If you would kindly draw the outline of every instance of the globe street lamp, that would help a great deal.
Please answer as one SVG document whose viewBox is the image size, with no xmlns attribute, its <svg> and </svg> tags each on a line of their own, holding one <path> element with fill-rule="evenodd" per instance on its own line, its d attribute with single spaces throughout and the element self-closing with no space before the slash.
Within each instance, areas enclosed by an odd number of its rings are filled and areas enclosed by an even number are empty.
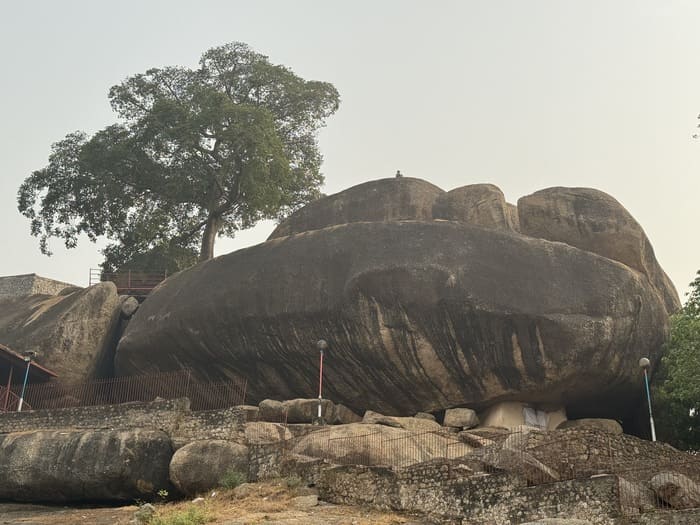
<svg viewBox="0 0 700 525">
<path fill-rule="evenodd" d="M 316 346 L 320 353 L 320 360 L 319 383 L 318 405 L 317 420 L 317 424 L 323 424 L 322 413 L 322 393 L 323 371 L 323 367 L 324 351 L 329 347 L 326 341 L 322 339 L 317 341 Z"/>
<path fill-rule="evenodd" d="M 655 442 L 656 440 L 655 426 L 653 417 L 649 385 L 648 372 L 647 372 L 650 366 L 650 360 L 645 357 L 640 359 L 639 366 L 643 369 L 646 394 L 647 398 L 652 441 Z"/>
<path fill-rule="evenodd" d="M 32 359 L 36 354 L 36 353 L 32 351 L 24 352 L 24 359 L 27 364 L 21 393 L 18 405 L 17 411 L 21 412 L 23 404 L 23 401 L 29 373 L 30 368 Z"/>
</svg>

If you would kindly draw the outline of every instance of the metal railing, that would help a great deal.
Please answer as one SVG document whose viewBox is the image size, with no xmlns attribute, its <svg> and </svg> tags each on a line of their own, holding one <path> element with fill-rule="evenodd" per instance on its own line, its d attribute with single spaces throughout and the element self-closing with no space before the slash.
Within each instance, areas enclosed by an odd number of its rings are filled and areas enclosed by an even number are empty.
<svg viewBox="0 0 700 525">
<path fill-rule="evenodd" d="M 12 390 L 2 386 L 0 386 L 0 413 L 5 412 L 13 412 L 18 410 L 20 397 L 12 391 Z M 31 410 L 32 408 L 30 404 L 25 401 L 23 403 L 23 410 Z"/>
<path fill-rule="evenodd" d="M 95 380 L 82 383 L 68 383 L 52 382 L 26 385 L 24 409 L 49 409 L 116 404 L 132 402 L 148 402 L 157 398 L 170 399 L 185 397 L 190 399 L 191 410 L 210 410 L 245 404 L 247 381 L 243 379 L 215 382 L 207 382 L 196 379 L 190 370 L 184 369 L 179 371 Z M 14 385 L 13 389 L 19 389 L 22 385 Z M 12 396 L 17 396 L 18 392 L 12 392 Z"/>
<path fill-rule="evenodd" d="M 89 283 L 91 286 L 100 282 L 112 281 L 117 287 L 118 293 L 139 296 L 143 296 L 149 293 L 157 286 L 168 277 L 168 271 L 145 271 L 131 270 L 120 272 L 104 272 L 99 269 L 90 269 Z"/>
</svg>

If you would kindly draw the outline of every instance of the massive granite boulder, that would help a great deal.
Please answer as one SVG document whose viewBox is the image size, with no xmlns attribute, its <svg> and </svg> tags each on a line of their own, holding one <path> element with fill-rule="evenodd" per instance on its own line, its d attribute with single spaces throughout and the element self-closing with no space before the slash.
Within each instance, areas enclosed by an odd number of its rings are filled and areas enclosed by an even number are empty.
<svg viewBox="0 0 700 525">
<path fill-rule="evenodd" d="M 0 472 L 5 473 L 0 480 L 0 499 L 34 502 L 105 501 L 132 501 L 136 499 L 152 499 L 160 489 L 175 491 L 168 480 L 168 468 L 173 453 L 170 440 L 164 432 L 145 430 L 117 431 L 101 430 L 55 430 L 25 432 L 0 435 Z"/>
<path fill-rule="evenodd" d="M 329 340 L 324 369 L 324 396 L 358 410 L 371 409 L 394 416 L 458 406 L 480 409 L 504 400 L 564 405 L 576 417 L 621 417 L 641 394 L 637 361 L 644 354 L 656 361 L 667 333 L 669 312 L 677 302 L 676 292 L 648 250 L 635 267 L 618 252 L 572 238 L 570 245 L 533 229 L 532 214 L 506 203 L 497 187 L 477 184 L 446 193 L 425 181 L 402 178 L 371 182 L 316 201 L 283 222 L 265 243 L 210 260 L 169 278 L 142 304 L 120 342 L 116 358 L 116 371 L 123 375 L 190 366 L 201 376 L 218 379 L 240 375 L 247 377 L 251 399 L 314 397 L 318 379 L 317 338 Z M 613 217 L 627 214 L 619 204 L 606 202 L 610 237 L 615 229 Z M 573 206 L 574 220 L 591 224 L 592 213 Z"/>
<path fill-rule="evenodd" d="M 103 282 L 87 288 L 69 288 L 56 295 L 45 295 L 41 294 L 0 298 L 0 342 L 18 352 L 35 351 L 37 362 L 57 373 L 62 383 L 81 382 L 92 378 L 112 375 L 113 362 L 120 308 L 120 300 L 113 282 Z"/>
<path fill-rule="evenodd" d="M 598 190 L 586 188 L 574 188 L 554 187 L 520 198 L 517 205 L 521 232 L 526 235 L 564 243 L 622 263 L 646 276 L 661 296 L 669 313 L 678 310 L 681 305 L 675 288 L 656 260 L 652 246 L 643 229 L 622 205 L 612 197 Z"/>
</svg>

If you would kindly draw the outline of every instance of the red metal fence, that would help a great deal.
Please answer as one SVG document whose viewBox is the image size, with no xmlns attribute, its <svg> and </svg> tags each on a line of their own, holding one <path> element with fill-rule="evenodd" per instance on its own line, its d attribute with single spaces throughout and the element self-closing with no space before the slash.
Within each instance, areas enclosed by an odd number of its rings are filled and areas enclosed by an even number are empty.
<svg viewBox="0 0 700 525">
<path fill-rule="evenodd" d="M 26 389 L 24 409 L 46 409 L 115 404 L 140 401 L 147 402 L 156 398 L 171 399 L 185 397 L 190 398 L 192 410 L 209 410 L 244 404 L 247 384 L 245 379 L 220 382 L 205 382 L 195 379 L 190 370 L 185 369 L 180 371 L 96 380 L 90 382 L 70 384 L 54 383 L 29 384 Z M 18 396 L 22 385 L 12 385 L 12 396 Z"/>
<path fill-rule="evenodd" d="M 5 412 L 10 412 L 17 411 L 19 404 L 19 396 L 12 391 L 13 390 L 2 386 L 0 386 L 0 413 Z M 23 404 L 23 408 L 26 410 L 30 410 L 33 408 L 25 401 Z"/>
<path fill-rule="evenodd" d="M 90 269 L 90 275 L 89 284 L 92 285 L 101 282 L 109 281 L 114 282 L 117 287 L 118 293 L 139 296 L 143 296 L 149 293 L 168 276 L 167 271 L 132 271 L 116 272 L 112 273 L 108 272 L 104 272 L 99 269 Z"/>
</svg>

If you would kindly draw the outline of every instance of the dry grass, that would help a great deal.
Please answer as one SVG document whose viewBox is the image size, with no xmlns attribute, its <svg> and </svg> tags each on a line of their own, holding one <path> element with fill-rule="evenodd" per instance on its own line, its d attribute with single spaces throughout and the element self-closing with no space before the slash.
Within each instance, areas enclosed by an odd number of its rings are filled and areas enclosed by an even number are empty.
<svg viewBox="0 0 700 525">
<path fill-rule="evenodd" d="M 249 485 L 251 489 L 250 493 L 244 497 L 236 497 L 234 490 L 215 491 L 202 496 L 206 499 L 200 503 L 182 502 L 157 505 L 159 516 L 166 516 L 184 512 L 193 505 L 201 505 L 210 519 L 209 523 L 223 523 L 252 525 L 268 523 L 272 521 L 276 523 L 303 523 L 307 525 L 344 524 L 351 525 L 393 525 L 408 522 L 408 518 L 397 514 L 380 512 L 357 507 L 329 505 L 321 505 L 304 510 L 294 508 L 292 501 L 297 496 L 309 494 L 311 491 L 305 487 L 296 487 L 290 488 L 285 480 L 276 480 Z"/>
<path fill-rule="evenodd" d="M 239 498 L 234 495 L 234 490 L 218 490 L 202 495 L 204 501 L 195 504 L 190 501 L 156 504 L 157 516 L 163 524 L 192 525 L 186 521 L 176 522 L 173 517 L 185 515 L 189 509 L 196 507 L 199 512 L 204 511 L 209 520 L 207 524 L 248 525 L 261 525 L 267 523 L 305 525 L 395 525 L 410 522 L 423 522 L 400 514 L 371 510 L 361 507 L 322 504 L 308 509 L 295 509 L 291 501 L 296 496 L 308 494 L 312 491 L 304 486 L 290 487 L 285 479 L 253 484 L 247 496 Z M 72 508 L 0 503 L 0 522 L 4 525 L 128 525 L 138 507 L 132 506 L 118 508 Z"/>
</svg>

